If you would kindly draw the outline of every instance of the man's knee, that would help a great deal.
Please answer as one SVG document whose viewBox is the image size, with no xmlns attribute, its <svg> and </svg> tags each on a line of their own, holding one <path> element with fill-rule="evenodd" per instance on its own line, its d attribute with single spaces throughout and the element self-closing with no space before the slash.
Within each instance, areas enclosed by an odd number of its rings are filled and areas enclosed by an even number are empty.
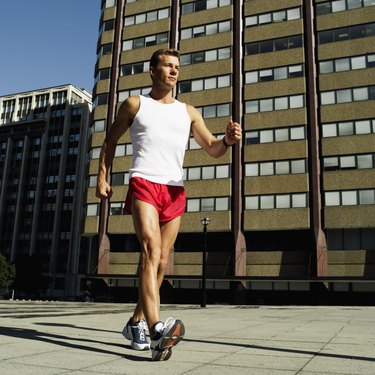
<svg viewBox="0 0 375 375">
<path fill-rule="evenodd" d="M 151 266 L 158 269 L 161 261 L 161 256 L 160 251 L 148 249 L 144 249 L 142 252 L 142 263 L 143 267 Z"/>
</svg>

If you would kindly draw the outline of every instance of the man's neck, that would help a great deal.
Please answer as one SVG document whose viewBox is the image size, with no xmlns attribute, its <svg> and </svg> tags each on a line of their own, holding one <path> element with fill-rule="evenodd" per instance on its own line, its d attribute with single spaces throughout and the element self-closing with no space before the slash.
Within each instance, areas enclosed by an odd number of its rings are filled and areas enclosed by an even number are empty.
<svg viewBox="0 0 375 375">
<path fill-rule="evenodd" d="M 152 89 L 149 95 L 150 95 L 151 98 L 163 104 L 170 104 L 174 102 L 175 101 L 172 90 L 167 91 L 159 90 Z"/>
</svg>

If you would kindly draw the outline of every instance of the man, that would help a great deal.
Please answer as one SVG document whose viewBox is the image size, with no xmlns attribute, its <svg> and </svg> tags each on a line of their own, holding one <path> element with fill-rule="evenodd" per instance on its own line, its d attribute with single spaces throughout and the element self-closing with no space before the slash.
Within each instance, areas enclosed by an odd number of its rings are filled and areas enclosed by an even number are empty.
<svg viewBox="0 0 375 375">
<path fill-rule="evenodd" d="M 176 86 L 180 68 L 179 61 L 180 56 L 178 50 L 168 49 L 160 49 L 151 56 L 149 73 L 152 80 L 152 87 L 149 95 L 132 96 L 125 100 L 120 107 L 116 119 L 109 130 L 101 150 L 97 186 L 97 196 L 102 199 L 110 198 L 112 193 L 111 188 L 105 178 L 112 162 L 118 140 L 130 128 L 133 150 L 132 166 L 129 172 L 130 178 L 129 186 L 124 209 L 132 214 L 135 231 L 141 246 L 141 263 L 139 279 L 139 299 L 133 315 L 124 328 L 124 336 L 132 340 L 131 344 L 134 349 L 143 350 L 150 348 L 145 335 L 146 321 L 150 331 L 152 356 L 152 360 L 168 360 L 172 353 L 171 348 L 182 339 L 185 331 L 182 321 L 170 318 L 164 323 L 160 321 L 160 300 L 159 289 L 163 279 L 170 251 L 176 239 L 180 225 L 181 216 L 185 210 L 186 198 L 182 180 L 185 149 L 191 132 L 199 145 L 211 156 L 218 157 L 224 155 L 228 148 L 241 139 L 241 125 L 231 121 L 227 126 L 224 138 L 219 140 L 208 130 L 199 111 L 190 105 L 179 102 L 173 96 L 173 90 Z"/>
</svg>

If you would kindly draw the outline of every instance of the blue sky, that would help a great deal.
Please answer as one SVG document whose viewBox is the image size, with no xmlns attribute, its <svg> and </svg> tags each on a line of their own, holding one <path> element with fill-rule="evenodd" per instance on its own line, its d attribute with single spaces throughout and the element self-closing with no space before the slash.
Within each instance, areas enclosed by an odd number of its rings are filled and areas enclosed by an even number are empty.
<svg viewBox="0 0 375 375">
<path fill-rule="evenodd" d="M 72 84 L 91 92 L 94 84 L 94 70 L 96 59 L 96 49 L 100 11 L 100 0 L 0 0 L 0 96 L 65 84 Z"/>
</svg>

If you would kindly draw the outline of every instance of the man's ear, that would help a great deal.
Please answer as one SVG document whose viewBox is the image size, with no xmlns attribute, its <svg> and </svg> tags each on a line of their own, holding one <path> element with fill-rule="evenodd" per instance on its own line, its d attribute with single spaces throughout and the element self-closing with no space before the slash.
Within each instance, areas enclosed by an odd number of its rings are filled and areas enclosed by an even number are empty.
<svg viewBox="0 0 375 375">
<path fill-rule="evenodd" d="M 154 70 L 155 68 L 154 67 L 150 67 L 149 72 L 151 79 L 153 79 L 154 75 Z"/>
</svg>

